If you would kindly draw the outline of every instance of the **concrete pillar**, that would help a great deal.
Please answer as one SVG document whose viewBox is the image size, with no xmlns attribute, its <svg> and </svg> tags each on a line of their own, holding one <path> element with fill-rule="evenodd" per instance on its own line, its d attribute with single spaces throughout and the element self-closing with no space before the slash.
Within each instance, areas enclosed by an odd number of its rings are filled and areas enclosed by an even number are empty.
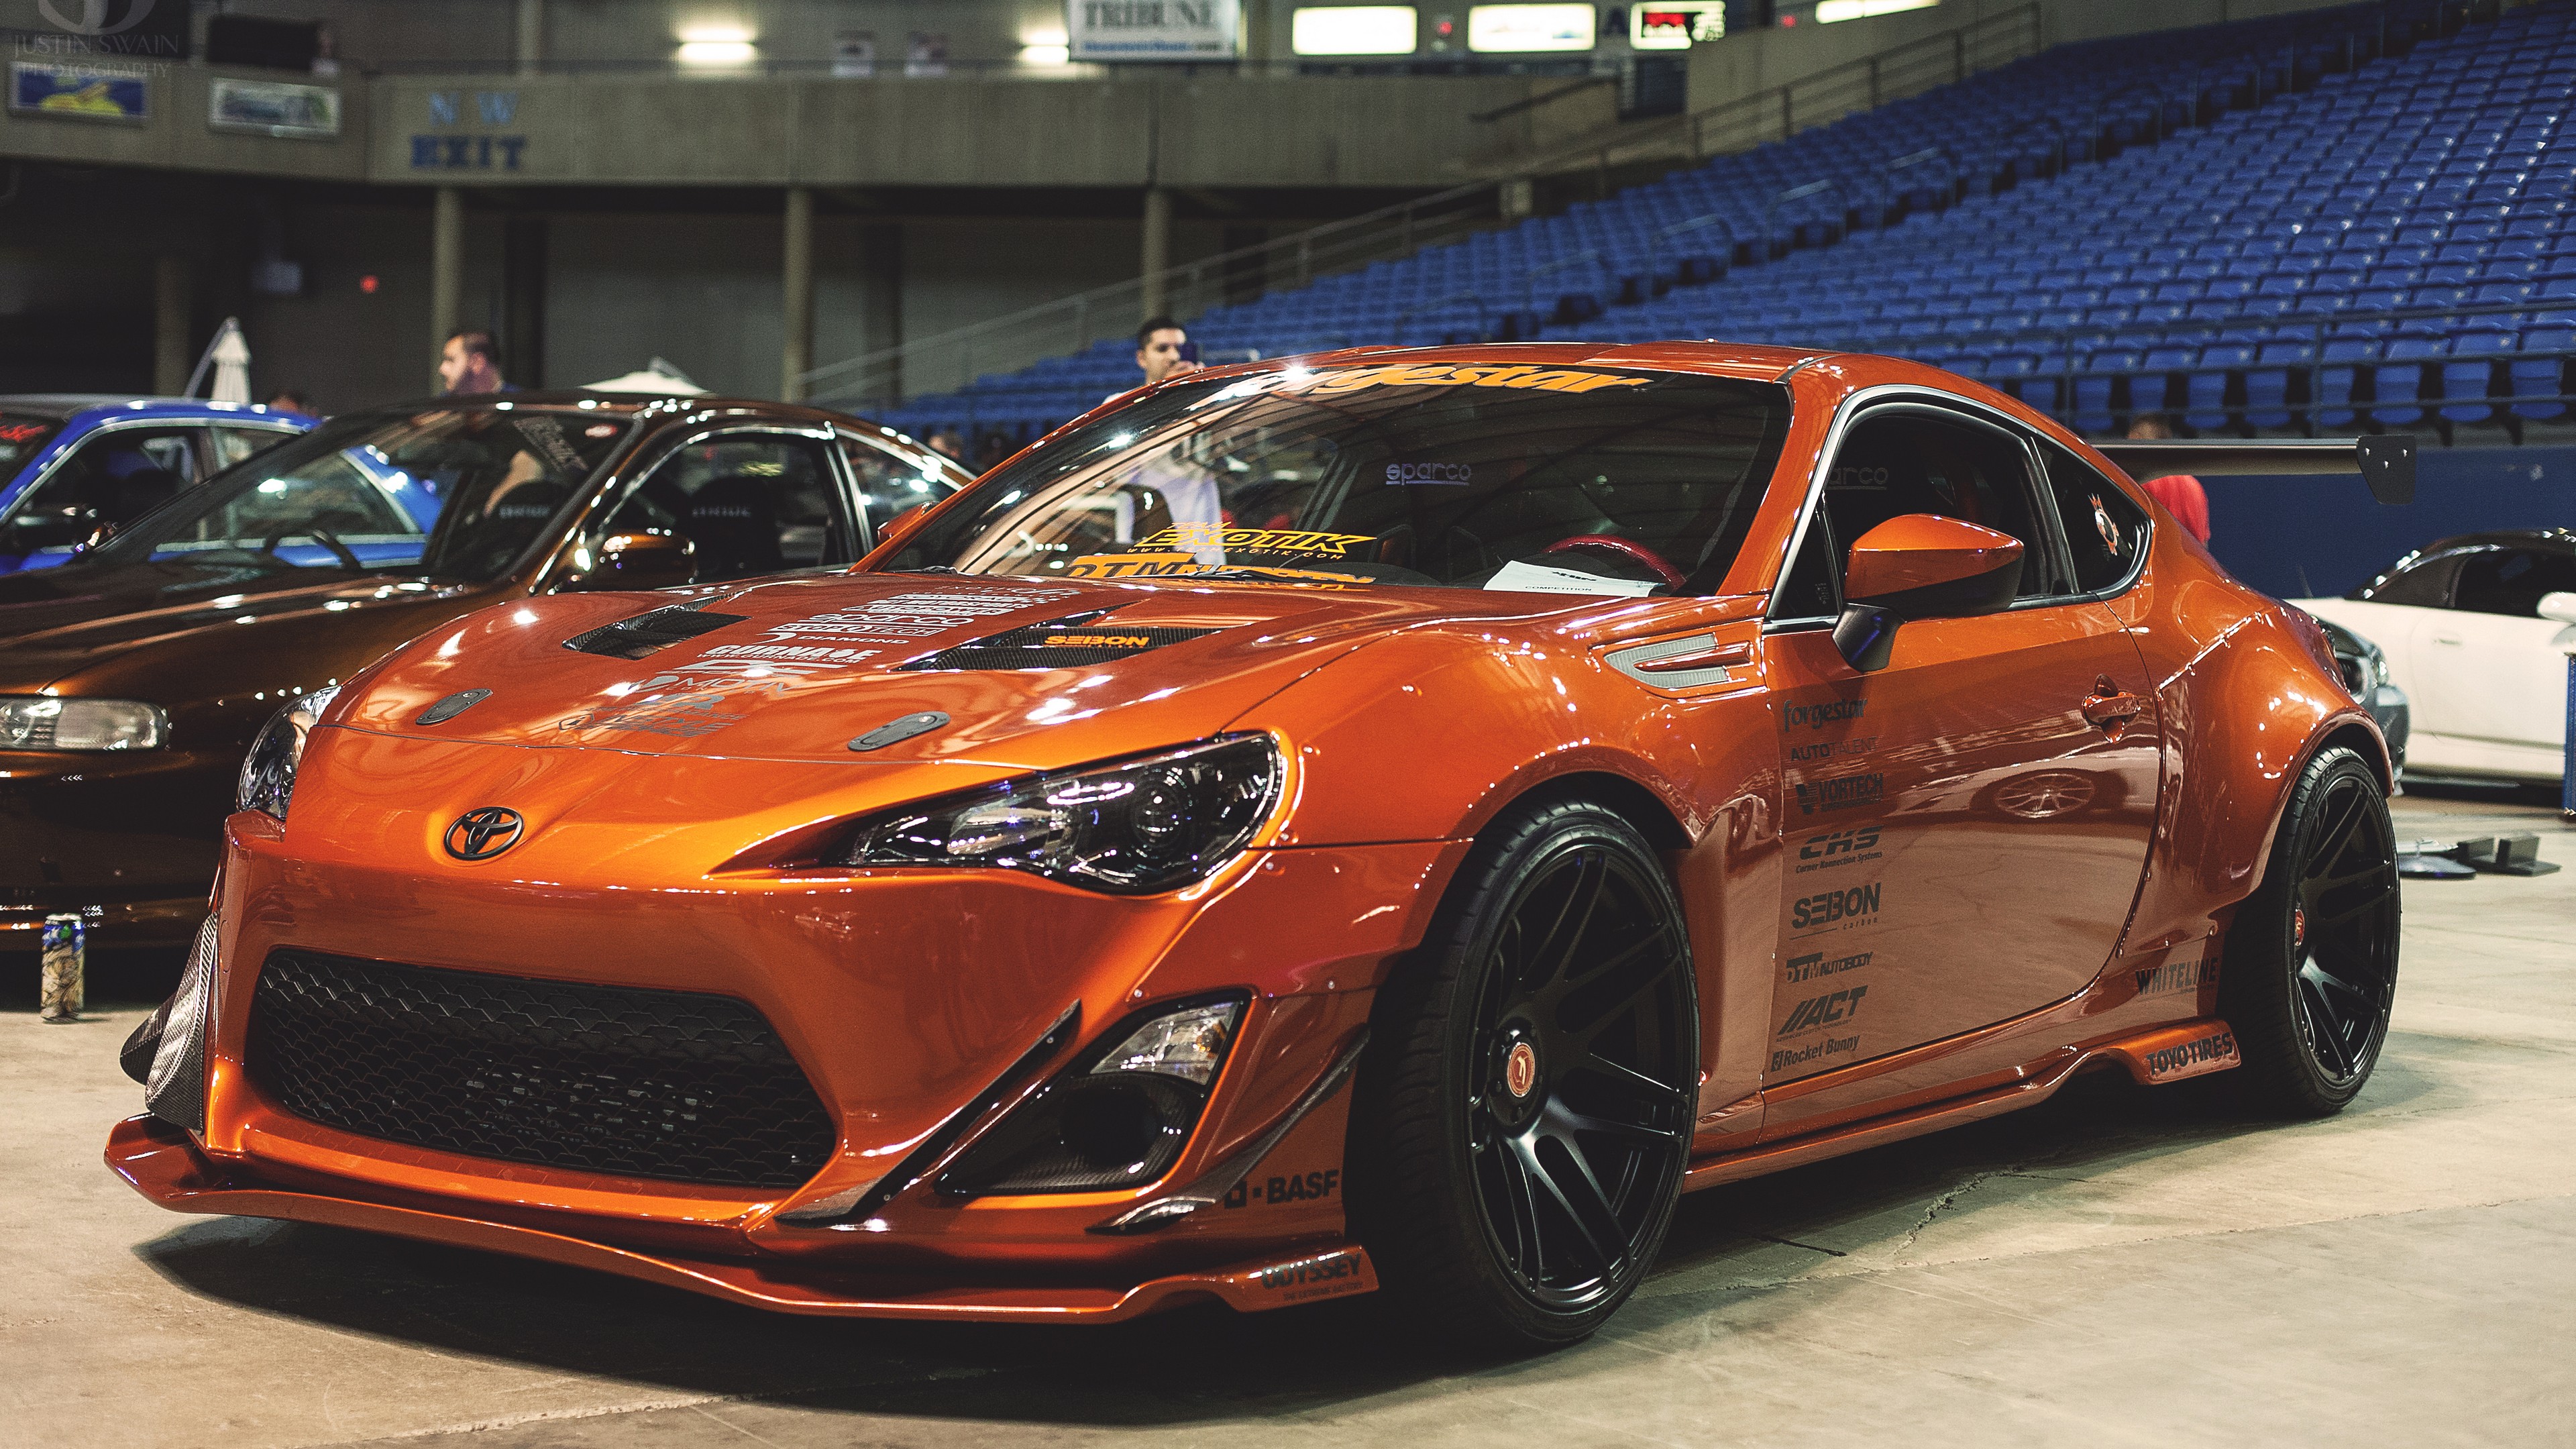
<svg viewBox="0 0 2576 1449">
<path fill-rule="evenodd" d="M 544 0 L 517 0 L 516 15 L 516 56 L 518 73 L 524 76 L 537 74 L 543 61 L 544 17 Z"/>
<path fill-rule="evenodd" d="M 805 375 L 814 366 L 815 288 L 813 269 L 813 196 L 810 188 L 798 186 L 786 189 L 782 267 L 782 376 L 779 397 L 786 402 L 800 402 L 806 397 Z"/>
<path fill-rule="evenodd" d="M 190 333 L 192 276 L 188 257 L 165 254 L 156 259 L 154 280 L 155 314 L 153 392 L 165 396 L 178 395 L 186 385 L 195 360 Z"/>
<path fill-rule="evenodd" d="M 1163 273 L 1169 268 L 1172 214 L 1170 193 L 1161 187 L 1151 187 L 1145 193 L 1142 224 L 1141 272 L 1142 282 L 1140 321 L 1164 313 L 1169 305 Z"/>
<path fill-rule="evenodd" d="M 462 296 L 463 249 L 463 214 L 461 192 L 455 187 L 440 187 L 435 191 L 432 238 L 430 313 L 432 357 L 460 327 Z"/>
</svg>

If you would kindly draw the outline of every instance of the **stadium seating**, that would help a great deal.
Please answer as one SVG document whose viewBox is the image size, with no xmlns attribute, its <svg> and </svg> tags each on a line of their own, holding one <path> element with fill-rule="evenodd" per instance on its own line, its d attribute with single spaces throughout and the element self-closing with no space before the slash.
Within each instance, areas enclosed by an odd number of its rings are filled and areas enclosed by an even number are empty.
<svg viewBox="0 0 2576 1449">
<path fill-rule="evenodd" d="M 1897 353 L 1978 376 L 2093 433 L 2118 429 L 2136 410 L 2172 410 L 2201 432 L 2505 425 L 2564 419 L 2576 325 L 2576 156 L 2558 145 L 2576 83 L 2576 0 L 2548 0 L 2472 21 L 2460 6 L 2366 6 L 2071 45 L 1567 210 L 1204 314 L 1189 323 L 1203 349 L 1276 355 L 1342 346 L 1539 337 L 1609 341 L 1710 337 Z M 1034 435 L 1134 381 L 1129 345 L 1113 340 L 899 409 L 897 424 Z"/>
</svg>

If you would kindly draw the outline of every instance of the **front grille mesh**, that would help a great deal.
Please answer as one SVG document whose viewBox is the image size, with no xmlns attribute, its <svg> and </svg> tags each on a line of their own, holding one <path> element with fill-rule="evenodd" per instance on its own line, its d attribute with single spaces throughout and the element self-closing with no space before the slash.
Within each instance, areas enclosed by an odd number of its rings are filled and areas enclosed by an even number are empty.
<svg viewBox="0 0 2576 1449">
<path fill-rule="evenodd" d="M 789 1188 L 805 1182 L 833 1153 L 837 1132 L 812 1086 L 764 1018 L 746 1002 L 723 996 L 549 981 L 281 950 L 267 958 L 254 994 L 247 1053 L 250 1076 L 278 1105 L 300 1117 L 352 1133 L 465 1155 L 599 1173 L 727 1186 Z"/>
</svg>

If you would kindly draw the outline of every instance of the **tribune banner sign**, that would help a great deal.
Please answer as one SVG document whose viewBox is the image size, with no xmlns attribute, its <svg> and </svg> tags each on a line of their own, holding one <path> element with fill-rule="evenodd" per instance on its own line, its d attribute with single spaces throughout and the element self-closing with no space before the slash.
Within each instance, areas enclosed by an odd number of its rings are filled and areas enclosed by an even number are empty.
<svg viewBox="0 0 2576 1449">
<path fill-rule="evenodd" d="M 1066 0 L 1069 59 L 1078 62 L 1219 62 L 1233 60 L 1239 52 L 1241 0 Z"/>
</svg>

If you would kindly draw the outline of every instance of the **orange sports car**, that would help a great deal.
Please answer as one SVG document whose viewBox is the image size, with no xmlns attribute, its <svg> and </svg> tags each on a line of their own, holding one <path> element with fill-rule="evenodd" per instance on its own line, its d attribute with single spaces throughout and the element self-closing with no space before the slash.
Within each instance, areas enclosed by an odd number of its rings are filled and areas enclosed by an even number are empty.
<svg viewBox="0 0 2576 1449">
<path fill-rule="evenodd" d="M 246 764 L 212 908 L 179 991 L 126 1048 L 150 1110 L 114 1129 L 109 1163 L 170 1209 L 326 1222 L 594 1267 L 788 1312 L 1098 1322 L 1208 1299 L 1250 1311 L 1381 1289 L 1450 1331 L 1527 1344 L 1579 1338 L 1617 1309 L 1654 1259 L 1679 1193 L 2031 1105 L 2088 1069 L 2158 1085 L 2225 1071 L 2256 1110 L 2331 1113 L 2370 1077 L 2396 982 L 2399 907 L 2385 745 L 2310 618 L 2236 583 L 2107 456 L 2024 406 L 1951 374 L 1883 358 L 1711 344 L 1362 350 L 1187 375 L 1095 411 L 888 536 L 848 573 L 506 602 L 441 627 L 278 716 Z M 2384 498 L 2412 491 L 2405 439 L 2151 446 L 2132 470 L 2356 473 Z"/>
</svg>

